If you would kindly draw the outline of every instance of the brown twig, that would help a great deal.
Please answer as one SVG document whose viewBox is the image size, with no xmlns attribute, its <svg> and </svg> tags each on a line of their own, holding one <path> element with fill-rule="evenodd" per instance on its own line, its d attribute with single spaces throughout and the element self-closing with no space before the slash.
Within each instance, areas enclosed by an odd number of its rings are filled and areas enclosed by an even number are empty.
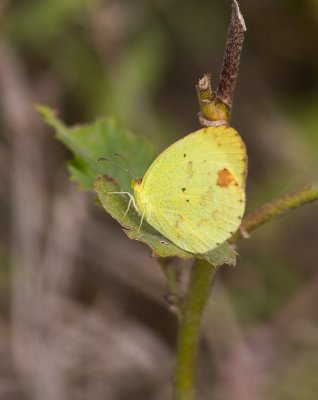
<svg viewBox="0 0 318 400">
<path fill-rule="evenodd" d="M 210 75 L 206 74 L 199 81 L 197 87 L 197 91 L 200 108 L 199 121 L 202 126 L 216 126 L 228 124 L 230 117 L 233 96 L 237 77 L 244 38 L 244 33 L 247 29 L 237 1 L 233 0 L 232 5 L 232 15 L 228 35 L 223 64 L 216 93 L 212 92 Z"/>
<path fill-rule="evenodd" d="M 240 61 L 246 27 L 245 22 L 239 8 L 239 3 L 235 0 L 232 1 L 232 15 L 228 35 L 222 70 L 219 80 L 216 96 L 216 98 L 226 105 L 231 109 L 233 97 Z"/>
<path fill-rule="evenodd" d="M 286 195 L 279 199 L 273 201 L 264 205 L 255 211 L 246 216 L 243 220 L 239 230 L 236 233 L 230 240 L 233 242 L 239 239 L 248 237 L 250 233 L 262 225 L 285 214 L 288 211 L 318 200 L 318 184 L 315 184 Z"/>
</svg>

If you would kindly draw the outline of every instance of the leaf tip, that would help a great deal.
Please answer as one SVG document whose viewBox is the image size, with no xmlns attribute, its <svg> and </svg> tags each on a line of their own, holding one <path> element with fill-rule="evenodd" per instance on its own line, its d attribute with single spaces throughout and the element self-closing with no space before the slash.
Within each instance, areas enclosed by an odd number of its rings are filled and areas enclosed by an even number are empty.
<svg viewBox="0 0 318 400">
<path fill-rule="evenodd" d="M 53 117 L 54 119 L 56 116 L 56 111 L 53 109 L 44 105 L 40 104 L 34 104 L 33 107 L 37 113 L 38 112 L 41 116 L 41 117 L 47 120 L 48 119 Z"/>
</svg>

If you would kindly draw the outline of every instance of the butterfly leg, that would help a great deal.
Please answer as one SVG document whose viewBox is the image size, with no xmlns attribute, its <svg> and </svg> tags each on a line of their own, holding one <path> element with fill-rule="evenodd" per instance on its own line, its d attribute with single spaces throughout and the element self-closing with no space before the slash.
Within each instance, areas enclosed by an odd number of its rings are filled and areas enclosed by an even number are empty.
<svg viewBox="0 0 318 400">
<path fill-rule="evenodd" d="M 146 210 L 146 208 L 144 208 L 141 218 L 140 225 L 139 223 L 138 231 L 140 231 L 144 218 Z"/>
<path fill-rule="evenodd" d="M 137 206 L 134 198 L 132 194 L 128 192 L 107 192 L 107 194 L 126 194 L 128 195 L 130 199 L 127 210 L 126 211 L 124 215 L 125 217 L 128 212 L 131 205 L 131 203 L 133 203 L 135 210 L 138 212 Z"/>
<path fill-rule="evenodd" d="M 129 201 L 128 206 L 123 216 L 123 218 L 125 218 L 128 212 L 133 201 L 134 200 L 132 196 L 131 196 Z"/>
<path fill-rule="evenodd" d="M 107 194 L 126 194 L 130 196 L 132 196 L 129 192 L 117 191 L 109 191 L 111 192 L 107 192 Z"/>
</svg>

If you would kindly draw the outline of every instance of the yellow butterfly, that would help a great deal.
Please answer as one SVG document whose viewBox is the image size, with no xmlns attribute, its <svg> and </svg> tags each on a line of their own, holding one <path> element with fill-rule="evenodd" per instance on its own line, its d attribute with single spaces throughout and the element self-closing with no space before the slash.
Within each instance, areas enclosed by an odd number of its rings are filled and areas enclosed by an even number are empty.
<svg viewBox="0 0 318 400">
<path fill-rule="evenodd" d="M 170 146 L 159 155 L 150 166 L 142 179 L 132 179 L 132 185 L 135 195 L 130 200 L 129 205 L 133 202 L 136 209 L 141 216 L 141 221 L 144 219 L 158 231 L 175 244 L 186 251 L 196 254 L 207 253 L 232 236 L 239 226 L 245 209 L 245 183 L 247 167 L 247 160 L 245 146 L 239 134 L 232 128 L 224 126 L 204 128 L 188 135 Z"/>
</svg>

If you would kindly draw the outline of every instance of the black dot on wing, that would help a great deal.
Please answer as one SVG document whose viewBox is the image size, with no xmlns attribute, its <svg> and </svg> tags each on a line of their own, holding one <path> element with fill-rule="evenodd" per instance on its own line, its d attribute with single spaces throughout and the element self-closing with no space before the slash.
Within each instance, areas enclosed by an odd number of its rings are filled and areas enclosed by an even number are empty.
<svg viewBox="0 0 318 400">
<path fill-rule="evenodd" d="M 185 199 L 187 200 L 185 201 L 189 203 L 189 199 Z"/>
<path fill-rule="evenodd" d="M 184 153 L 183 157 L 185 158 L 186 157 L 186 153 Z"/>
<path fill-rule="evenodd" d="M 182 188 L 182 191 L 185 192 L 186 190 L 186 188 Z"/>
</svg>

